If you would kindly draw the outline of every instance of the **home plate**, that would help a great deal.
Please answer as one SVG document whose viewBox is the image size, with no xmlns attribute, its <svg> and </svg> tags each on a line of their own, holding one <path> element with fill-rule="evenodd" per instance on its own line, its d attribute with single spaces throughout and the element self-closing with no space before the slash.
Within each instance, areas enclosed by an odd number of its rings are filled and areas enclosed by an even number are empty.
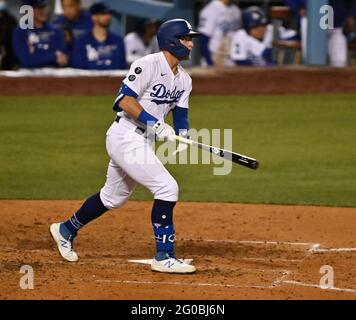
<svg viewBox="0 0 356 320">
<path fill-rule="evenodd" d="M 137 260 L 128 260 L 128 262 L 135 263 L 144 264 L 148 264 L 149 266 L 152 262 L 152 259 L 139 259 Z M 193 261 L 193 259 L 180 259 L 184 262 L 188 264 L 191 264 Z"/>
</svg>

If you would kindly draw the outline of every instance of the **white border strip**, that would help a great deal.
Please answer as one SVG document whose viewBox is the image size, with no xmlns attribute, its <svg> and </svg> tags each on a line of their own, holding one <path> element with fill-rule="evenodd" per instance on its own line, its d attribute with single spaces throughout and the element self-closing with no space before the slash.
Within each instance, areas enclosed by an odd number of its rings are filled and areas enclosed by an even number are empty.
<svg viewBox="0 0 356 320">
<path fill-rule="evenodd" d="M 102 280 L 98 279 L 100 280 L 95 280 L 96 282 L 107 283 L 131 284 L 157 285 L 174 285 L 185 286 L 200 287 L 204 286 L 205 287 L 216 287 L 237 288 L 245 288 L 243 289 L 250 288 L 265 289 L 274 288 L 270 285 L 266 286 L 253 286 L 255 285 L 247 286 L 242 286 L 230 284 L 225 284 L 203 283 L 197 283 L 175 282 L 165 282 L 145 281 L 123 280 Z"/>
<path fill-rule="evenodd" d="M 313 284 L 309 284 L 301 282 L 289 280 L 284 280 L 280 283 L 286 284 L 302 286 L 307 287 L 311 287 L 324 290 L 330 290 L 344 292 L 356 293 L 356 289 L 342 288 L 335 287 L 325 288 L 319 285 Z"/>
<path fill-rule="evenodd" d="M 279 241 L 255 240 L 227 240 L 201 239 L 186 239 L 182 238 L 176 240 L 180 241 L 178 240 L 185 241 L 203 242 L 230 243 L 251 244 L 255 244 L 276 245 L 285 245 L 304 246 L 315 247 L 315 246 L 319 247 L 321 245 L 317 243 L 299 242 Z"/>
<path fill-rule="evenodd" d="M 310 251 L 313 253 L 319 253 L 336 252 L 356 252 L 356 248 L 355 247 L 351 247 L 349 248 L 319 248 L 313 249 L 313 247 Z"/>
</svg>

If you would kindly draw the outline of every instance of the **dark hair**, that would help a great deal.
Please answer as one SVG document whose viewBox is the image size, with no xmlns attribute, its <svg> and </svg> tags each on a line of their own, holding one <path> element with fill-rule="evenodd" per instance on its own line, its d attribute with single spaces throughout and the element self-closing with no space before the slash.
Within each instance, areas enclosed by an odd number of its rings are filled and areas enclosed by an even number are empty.
<svg viewBox="0 0 356 320">
<path fill-rule="evenodd" d="M 82 3 L 81 2 L 81 0 L 73 0 L 78 4 Z M 62 3 L 64 0 L 61 0 Z"/>
</svg>

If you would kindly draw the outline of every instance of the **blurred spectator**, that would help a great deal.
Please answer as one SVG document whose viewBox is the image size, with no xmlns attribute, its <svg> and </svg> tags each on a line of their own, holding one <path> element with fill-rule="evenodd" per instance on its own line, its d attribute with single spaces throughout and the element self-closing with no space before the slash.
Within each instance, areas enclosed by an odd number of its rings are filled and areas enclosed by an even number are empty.
<svg viewBox="0 0 356 320">
<path fill-rule="evenodd" d="M 71 48 L 73 41 L 73 37 L 77 38 L 84 34 L 88 32 L 92 29 L 93 25 L 90 13 L 88 11 L 81 9 L 81 0 L 61 0 L 61 5 L 63 10 L 63 14 L 56 17 L 52 22 L 53 26 L 62 29 L 65 33 L 65 37 L 68 48 Z"/>
<path fill-rule="evenodd" d="M 134 32 L 129 33 L 125 36 L 124 40 L 125 44 L 127 62 L 130 64 L 139 58 L 153 53 L 159 52 L 158 42 L 156 36 L 157 30 L 157 26 L 156 22 L 148 19 L 137 19 L 135 22 L 135 28 Z"/>
<path fill-rule="evenodd" d="M 345 34 L 352 37 L 352 29 L 354 31 L 356 14 L 356 0 L 329 0 L 329 4 L 334 8 L 334 29 L 328 30 L 327 45 L 327 49 L 330 62 L 330 65 L 336 67 L 343 67 L 347 65 L 347 59 L 348 55 L 347 48 L 347 39 Z M 306 58 L 306 53 L 307 21 L 307 15 L 306 8 L 307 0 L 284 0 L 284 1 L 298 18 L 300 27 L 300 31 L 302 42 L 303 57 Z"/>
<path fill-rule="evenodd" d="M 7 4 L 5 0 L 0 0 L 0 69 L 7 70 L 12 70 L 17 66 L 18 62 L 15 55 L 13 51 L 12 42 L 12 31 L 17 27 L 17 22 L 14 17 L 10 15 L 10 14 L 6 8 Z"/>
<path fill-rule="evenodd" d="M 243 10 L 243 25 L 244 29 L 237 30 L 233 35 L 230 50 L 230 57 L 237 65 L 252 66 L 259 66 L 276 65 L 272 58 L 273 26 L 268 23 L 268 19 L 264 11 L 259 7 L 253 6 Z M 296 36 L 296 31 L 281 27 L 277 30 L 278 39 L 285 40 L 294 39 Z"/>
<path fill-rule="evenodd" d="M 68 62 L 68 57 L 66 53 L 66 49 L 63 32 L 51 26 L 48 22 L 48 0 L 24 0 L 22 4 L 32 6 L 34 14 L 34 29 L 22 29 L 19 25 L 14 29 L 13 36 L 13 44 L 14 50 L 20 62 L 20 66 L 26 68 L 52 67 L 59 66 L 66 66 Z"/>
<path fill-rule="evenodd" d="M 262 66 L 272 64 L 272 36 L 267 33 L 267 26 L 268 20 L 263 10 L 258 7 L 253 6 L 244 10 L 243 15 L 243 23 L 244 29 L 241 29 L 235 32 L 232 39 L 230 51 L 231 58 L 237 65 Z"/>
<path fill-rule="evenodd" d="M 127 67 L 125 55 L 125 49 L 123 39 L 119 36 L 109 31 L 113 12 L 103 1 L 92 5 L 90 9 L 94 26 L 91 32 L 86 33 L 78 39 L 75 38 L 71 58 L 71 66 L 75 68 L 93 70 L 105 70 L 124 69 Z"/>
<path fill-rule="evenodd" d="M 231 65 L 233 64 L 229 58 L 229 50 L 232 32 L 238 30 L 241 26 L 241 10 L 236 5 L 231 3 L 231 0 L 213 0 L 204 7 L 199 16 L 199 23 L 198 30 L 201 34 L 200 39 L 200 47 L 201 55 L 203 58 L 203 65 L 210 65 L 218 64 Z"/>
</svg>

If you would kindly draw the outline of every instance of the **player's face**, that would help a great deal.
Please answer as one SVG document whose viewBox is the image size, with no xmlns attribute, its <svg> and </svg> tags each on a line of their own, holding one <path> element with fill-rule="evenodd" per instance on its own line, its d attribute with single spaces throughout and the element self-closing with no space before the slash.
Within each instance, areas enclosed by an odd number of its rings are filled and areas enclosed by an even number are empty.
<svg viewBox="0 0 356 320">
<path fill-rule="evenodd" d="M 181 37 L 180 40 L 181 44 L 182 44 L 191 51 L 193 49 L 194 45 L 193 41 L 191 36 L 184 36 L 186 37 Z M 189 60 L 190 56 L 189 55 L 183 59 L 181 60 Z"/>
<path fill-rule="evenodd" d="M 229 6 L 231 4 L 232 0 L 222 0 L 223 3 L 227 6 Z"/>
<path fill-rule="evenodd" d="M 194 45 L 193 41 L 191 36 L 184 36 L 186 37 L 181 37 L 180 40 L 181 44 L 182 44 L 191 51 L 193 49 Z M 189 56 L 188 56 L 183 59 L 184 60 L 188 60 L 189 58 Z"/>
<path fill-rule="evenodd" d="M 80 3 L 74 0 L 62 0 L 61 2 L 64 16 L 69 20 L 72 21 L 72 20 L 76 20 L 80 13 Z"/>
<path fill-rule="evenodd" d="M 93 19 L 95 24 L 98 25 L 103 28 L 108 28 L 110 26 L 112 18 L 112 15 L 108 13 L 109 14 L 105 13 L 106 14 L 98 14 L 93 16 Z"/>
<path fill-rule="evenodd" d="M 35 7 L 34 10 L 34 20 L 42 23 L 46 22 L 48 19 L 48 7 L 44 6 L 42 7 Z"/>
<path fill-rule="evenodd" d="M 261 41 L 265 38 L 264 37 L 266 31 L 266 27 L 265 25 L 261 25 L 256 27 L 250 30 L 250 34 L 257 39 Z"/>
</svg>

